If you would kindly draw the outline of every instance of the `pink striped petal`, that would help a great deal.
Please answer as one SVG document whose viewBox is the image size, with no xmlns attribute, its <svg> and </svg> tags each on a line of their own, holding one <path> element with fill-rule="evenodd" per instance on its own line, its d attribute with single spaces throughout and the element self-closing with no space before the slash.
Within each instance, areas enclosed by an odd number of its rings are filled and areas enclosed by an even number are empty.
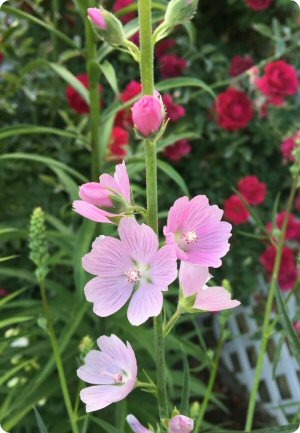
<svg viewBox="0 0 300 433">
<path fill-rule="evenodd" d="M 181 262 L 179 274 L 179 282 L 181 287 L 183 291 L 184 297 L 188 297 L 193 295 L 203 288 L 204 285 L 206 284 L 210 277 L 208 267 L 198 265 L 194 265 L 187 262 Z"/>
<path fill-rule="evenodd" d="M 91 204 L 98 206 L 108 207 L 112 206 L 112 202 L 110 198 L 109 198 L 112 193 L 105 188 L 99 183 L 95 182 L 91 182 L 81 185 L 79 191 L 79 195 L 82 200 Z"/>
<path fill-rule="evenodd" d="M 96 385 L 85 388 L 81 390 L 80 395 L 81 400 L 86 404 L 86 412 L 90 412 L 102 409 L 113 403 L 121 400 L 129 394 L 133 388 L 134 384 L 129 388 L 128 384 L 120 386 L 108 385 Z"/>
<path fill-rule="evenodd" d="M 211 311 L 211 312 L 224 310 L 234 308 L 241 304 L 239 301 L 231 299 L 231 294 L 225 289 L 222 287 L 216 286 L 214 287 L 207 287 L 203 289 L 199 292 L 197 296 L 194 304 L 194 308 L 206 311 Z"/>
<path fill-rule="evenodd" d="M 147 429 L 140 423 L 136 417 L 130 414 L 126 417 L 126 420 L 129 425 L 134 433 L 152 433 L 151 431 Z"/>
<path fill-rule="evenodd" d="M 155 317 L 159 315 L 162 309 L 163 303 L 163 296 L 161 291 L 151 284 L 143 284 L 134 294 L 129 304 L 127 315 L 128 319 L 131 324 L 135 326 L 139 326 L 151 317 Z"/>
<path fill-rule="evenodd" d="M 106 217 L 109 216 L 114 216 L 114 215 L 104 211 L 100 209 L 94 205 L 84 201 L 80 200 L 75 200 L 73 203 L 73 207 L 74 211 L 75 211 L 82 216 L 87 218 L 93 221 L 103 223 L 113 223 Z"/>
<path fill-rule="evenodd" d="M 161 290 L 167 290 L 168 286 L 177 278 L 177 269 L 176 254 L 175 249 L 171 246 L 164 246 L 158 251 L 150 262 L 152 283 Z"/>
</svg>

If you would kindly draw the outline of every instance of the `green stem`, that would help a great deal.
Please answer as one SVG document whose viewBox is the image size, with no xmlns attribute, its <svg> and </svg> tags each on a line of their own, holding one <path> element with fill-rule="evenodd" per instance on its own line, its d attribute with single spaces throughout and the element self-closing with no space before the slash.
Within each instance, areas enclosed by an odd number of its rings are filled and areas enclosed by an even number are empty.
<svg viewBox="0 0 300 433">
<path fill-rule="evenodd" d="M 277 251 L 271 281 L 264 318 L 262 330 L 262 339 L 257 363 L 253 385 L 250 396 L 245 427 L 245 431 L 247 432 L 251 431 L 252 427 L 256 404 L 256 399 L 261 377 L 263 365 L 267 347 L 267 344 L 271 333 L 272 327 L 270 324 L 272 309 L 275 293 L 276 284 L 280 268 L 282 254 L 288 222 L 289 217 L 293 204 L 297 188 L 298 180 L 298 176 L 293 179 L 292 186 L 288 200 L 285 218 L 282 227 L 278 243 Z"/>
<path fill-rule="evenodd" d="M 222 330 L 221 337 L 218 342 L 217 347 L 209 380 L 204 399 L 200 407 L 200 411 L 194 428 L 193 433 L 199 433 L 205 416 L 209 401 L 210 401 L 212 393 L 216 379 L 222 350 L 226 338 L 225 333 L 224 327 Z"/>
<path fill-rule="evenodd" d="M 154 77 L 153 68 L 154 64 L 153 57 L 152 28 L 152 16 L 151 12 L 152 0 L 138 0 L 138 7 L 140 31 L 140 48 L 141 54 L 140 65 L 140 69 L 143 94 L 153 95 L 154 91 Z M 168 403 L 166 379 L 166 368 L 163 326 L 163 313 L 153 319 L 155 355 L 156 363 L 157 385 L 157 394 L 159 414 L 161 419 L 168 418 Z M 158 234 L 158 216 L 157 193 L 157 167 L 156 142 L 149 140 L 145 140 L 146 164 L 147 209 L 148 215 L 148 225 Z"/>
<path fill-rule="evenodd" d="M 92 161 L 92 177 L 94 181 L 98 181 L 99 176 L 102 172 L 107 150 L 101 144 L 99 129 L 100 121 L 100 96 L 99 87 L 100 69 L 96 60 L 97 54 L 97 47 L 94 32 L 88 18 L 85 18 L 85 30 L 86 40 L 87 56 L 86 61 L 89 80 L 90 115 L 91 135 Z"/>
<path fill-rule="evenodd" d="M 164 327 L 164 336 L 166 337 L 171 331 L 175 325 L 177 321 L 181 316 L 181 311 L 177 309 L 176 311 L 166 324 Z"/>
<path fill-rule="evenodd" d="M 49 308 L 44 281 L 40 281 L 40 286 L 41 296 L 43 304 L 45 316 L 47 321 L 47 326 L 51 343 L 55 361 L 58 373 L 63 396 L 64 398 L 65 404 L 71 425 L 72 433 L 79 433 L 79 428 L 78 428 L 76 419 L 72 408 L 72 404 L 68 388 L 65 374 L 60 352 L 55 332 L 51 315 Z"/>
</svg>

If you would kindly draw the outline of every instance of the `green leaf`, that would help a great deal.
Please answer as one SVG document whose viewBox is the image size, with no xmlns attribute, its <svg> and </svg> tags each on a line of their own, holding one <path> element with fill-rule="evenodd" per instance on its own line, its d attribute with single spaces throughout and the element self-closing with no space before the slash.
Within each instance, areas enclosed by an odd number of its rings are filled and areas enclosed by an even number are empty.
<svg viewBox="0 0 300 433">
<path fill-rule="evenodd" d="M 256 430 L 252 430 L 251 433 L 294 433 L 299 428 L 299 424 L 292 424 L 288 425 L 275 427 L 270 427 Z M 245 433 L 244 431 L 228 430 L 223 429 L 225 430 L 217 430 L 210 432 L 213 433 Z"/>
<path fill-rule="evenodd" d="M 298 336 L 289 317 L 287 310 L 287 306 L 285 304 L 281 293 L 280 288 L 277 282 L 275 282 L 276 286 L 276 296 L 277 304 L 281 319 L 281 321 L 286 333 L 291 346 L 291 349 L 298 362 L 300 362 L 300 341 Z"/>
<path fill-rule="evenodd" d="M 89 93 L 86 87 L 67 69 L 63 66 L 59 64 L 55 63 L 49 63 L 49 66 L 62 78 L 71 86 L 74 87 L 77 92 L 81 95 L 88 105 L 90 104 Z"/>
<path fill-rule="evenodd" d="M 101 64 L 99 65 L 101 70 L 109 84 L 116 95 L 119 95 L 120 92 L 119 91 L 115 70 L 111 64 L 111 63 L 106 60 Z"/>
<path fill-rule="evenodd" d="M 34 317 L 24 316 L 26 317 L 22 316 L 24 317 L 12 317 L 8 319 L 1 320 L 0 323 L 0 329 L 3 328 L 20 323 L 26 322 L 34 319 Z"/>
<path fill-rule="evenodd" d="M 95 416 L 90 416 L 89 419 L 91 419 L 95 424 L 99 426 L 104 430 L 101 431 L 104 431 L 108 433 L 120 433 L 120 430 L 116 428 L 112 425 L 105 421 L 99 418 L 93 417 Z"/>
<path fill-rule="evenodd" d="M 180 140 L 184 139 L 191 140 L 199 138 L 199 134 L 198 134 L 191 132 L 186 131 L 184 132 L 176 133 L 172 133 L 170 134 L 165 138 L 159 141 L 157 145 L 157 150 L 158 152 L 162 151 L 165 147 L 169 146 Z"/>
<path fill-rule="evenodd" d="M 11 260 L 20 256 L 17 255 L 10 255 L 12 256 L 0 257 L 0 263 Z"/>
<path fill-rule="evenodd" d="M 35 416 L 39 431 L 39 433 L 48 433 L 47 429 L 44 423 L 42 418 L 39 413 L 37 409 L 35 407 L 33 408 Z"/>
<path fill-rule="evenodd" d="M 185 195 L 189 195 L 188 187 L 187 186 L 184 180 L 178 172 L 171 166 L 167 163 L 163 161 L 159 160 L 157 160 L 157 167 L 161 170 L 175 182 L 179 187 Z"/>
<path fill-rule="evenodd" d="M 39 134 L 46 135 L 44 134 L 55 135 L 70 138 L 74 138 L 74 139 L 78 138 L 78 134 L 74 132 L 69 131 L 56 128 L 39 126 L 33 125 L 24 124 L 20 125 L 12 126 L 0 129 L 0 140 L 10 137 L 13 137 L 21 135 L 34 135 Z"/>
<path fill-rule="evenodd" d="M 80 228 L 76 236 L 74 248 L 73 262 L 74 266 L 74 277 L 76 289 L 78 294 L 79 293 L 81 297 L 83 294 L 83 289 L 88 280 L 88 275 L 82 267 L 82 257 L 89 251 L 94 234 L 95 233 L 96 223 L 85 219 L 82 223 Z"/>
<path fill-rule="evenodd" d="M 191 77 L 179 77 L 181 78 L 176 78 L 165 80 L 160 82 L 156 85 L 156 89 L 159 91 L 165 91 L 174 88 L 179 89 L 177 88 L 186 87 L 196 87 L 201 89 L 205 91 L 210 94 L 214 99 L 216 96 L 214 92 L 210 86 L 209 86 L 201 80 Z"/>
<path fill-rule="evenodd" d="M 182 355 L 183 359 L 183 382 L 181 398 L 181 406 L 180 404 L 182 414 L 188 416 L 189 412 L 190 387 L 190 373 L 188 359 L 185 351 L 183 346 L 181 346 Z"/>
<path fill-rule="evenodd" d="M 257 32 L 262 35 L 270 39 L 274 39 L 274 37 L 272 31 L 269 26 L 265 25 L 266 24 L 255 23 L 253 25 L 252 23 L 252 28 Z"/>
</svg>

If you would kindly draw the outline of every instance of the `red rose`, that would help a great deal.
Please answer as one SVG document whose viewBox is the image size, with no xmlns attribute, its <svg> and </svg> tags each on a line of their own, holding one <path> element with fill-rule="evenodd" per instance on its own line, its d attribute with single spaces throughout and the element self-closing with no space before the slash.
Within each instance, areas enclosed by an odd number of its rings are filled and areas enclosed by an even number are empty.
<svg viewBox="0 0 300 433">
<path fill-rule="evenodd" d="M 248 7 L 255 11 L 260 11 L 264 10 L 268 8 L 272 2 L 272 0 L 246 0 L 246 5 L 247 3 Z"/>
<path fill-rule="evenodd" d="M 267 189 L 265 183 L 259 181 L 259 179 L 255 176 L 247 176 L 238 182 L 238 189 L 245 199 L 249 205 L 258 205 L 263 203 L 266 197 Z"/>
<path fill-rule="evenodd" d="M 248 221 L 250 214 L 248 210 L 245 206 L 242 201 L 238 195 L 232 195 L 225 201 L 224 206 L 224 218 L 231 222 L 235 224 L 240 224 L 245 223 Z"/>
<path fill-rule="evenodd" d="M 66 96 L 70 107 L 76 112 L 80 114 L 88 114 L 90 110 L 88 105 L 79 93 L 72 86 L 68 86 L 66 92 Z M 88 75 L 86 74 L 80 74 L 75 77 L 88 89 L 89 89 L 89 82 Z M 99 83 L 99 92 L 103 91 L 102 90 L 102 87 Z"/>
<path fill-rule="evenodd" d="M 287 290 L 292 288 L 296 281 L 298 274 L 295 258 L 294 251 L 288 247 L 284 246 L 282 251 L 282 255 L 278 279 L 281 290 Z M 277 250 L 275 246 L 271 244 L 265 251 L 262 255 L 260 259 L 261 263 L 270 275 L 273 271 Z"/>
<path fill-rule="evenodd" d="M 116 0 L 113 7 L 113 11 L 116 12 L 117 12 L 130 5 L 133 4 L 133 0 Z M 138 15 L 134 12 L 130 12 L 132 13 L 127 13 L 127 14 L 120 17 L 120 19 L 123 23 L 127 23 L 136 17 Z"/>
<path fill-rule="evenodd" d="M 167 113 L 167 117 L 169 117 L 171 121 L 176 122 L 186 114 L 185 108 L 184 107 L 180 105 L 175 103 L 171 94 L 165 94 L 161 96 Z"/>
<path fill-rule="evenodd" d="M 229 73 L 230 76 L 233 77 L 237 76 L 251 68 L 254 64 L 254 62 L 251 56 L 247 55 L 243 56 L 237 55 L 232 58 Z"/>
<path fill-rule="evenodd" d="M 174 144 L 165 148 L 164 152 L 164 156 L 174 162 L 176 162 L 182 159 L 182 158 L 190 153 L 192 149 L 191 145 L 187 140 L 183 139 L 178 141 Z"/>
<path fill-rule="evenodd" d="M 178 56 L 169 54 L 170 55 L 164 55 L 159 58 L 160 69 L 162 78 L 165 79 L 177 77 L 180 77 L 183 73 L 186 68 L 187 68 L 188 64 L 186 60 Z"/>
<path fill-rule="evenodd" d="M 214 105 L 214 108 L 218 116 L 218 125 L 223 128 L 232 131 L 247 127 L 248 123 L 253 119 L 254 113 L 253 107 L 251 101 L 245 93 L 238 90 L 234 88 L 229 88 L 222 93 L 218 95 L 217 99 Z"/>
<path fill-rule="evenodd" d="M 128 146 L 129 140 L 129 136 L 128 132 L 124 129 L 120 127 L 113 127 L 111 138 L 109 144 L 109 149 L 111 154 L 111 158 L 114 159 L 119 159 L 123 158 L 127 155 L 127 151 L 126 147 Z"/>
<path fill-rule="evenodd" d="M 296 69 L 291 65 L 282 60 L 278 60 L 268 64 L 265 68 L 265 75 L 261 78 L 256 81 L 256 84 L 260 91 L 268 97 L 269 103 L 274 105 L 281 106 L 284 102 L 284 98 L 295 94 L 298 92 L 299 82 Z"/>
<path fill-rule="evenodd" d="M 297 147 L 297 142 L 300 138 L 300 134 L 298 131 L 294 136 L 287 138 L 281 145 L 281 150 L 284 162 L 294 162 L 295 158 L 293 154 L 293 150 Z"/>
<path fill-rule="evenodd" d="M 157 44 L 155 48 L 156 56 L 159 58 L 166 54 L 168 51 L 176 46 L 176 42 L 174 39 L 168 38 L 161 41 Z"/>
</svg>

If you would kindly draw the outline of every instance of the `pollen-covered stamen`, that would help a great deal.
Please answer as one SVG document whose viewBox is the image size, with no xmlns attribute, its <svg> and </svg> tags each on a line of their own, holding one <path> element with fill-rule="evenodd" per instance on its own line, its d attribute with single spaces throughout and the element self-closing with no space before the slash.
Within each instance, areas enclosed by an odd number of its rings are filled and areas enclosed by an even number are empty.
<svg viewBox="0 0 300 433">
<path fill-rule="evenodd" d="M 194 245 L 195 244 L 197 243 L 198 239 L 198 237 L 195 231 L 190 231 L 185 234 L 182 234 L 181 237 L 184 241 L 185 243 Z"/>
<path fill-rule="evenodd" d="M 133 268 L 126 272 L 125 271 L 125 275 L 127 278 L 128 282 L 133 283 L 135 283 L 141 280 L 141 272 L 137 269 Z"/>
<path fill-rule="evenodd" d="M 105 369 L 102 369 L 101 371 L 101 375 L 104 376 L 111 377 L 113 381 L 117 384 L 119 384 L 124 383 L 123 378 L 123 377 L 122 373 L 118 373 L 114 374 L 109 372 Z"/>
<path fill-rule="evenodd" d="M 118 384 L 123 383 L 123 377 L 121 373 L 117 373 L 119 374 L 115 374 L 113 378 L 115 383 Z"/>
</svg>

